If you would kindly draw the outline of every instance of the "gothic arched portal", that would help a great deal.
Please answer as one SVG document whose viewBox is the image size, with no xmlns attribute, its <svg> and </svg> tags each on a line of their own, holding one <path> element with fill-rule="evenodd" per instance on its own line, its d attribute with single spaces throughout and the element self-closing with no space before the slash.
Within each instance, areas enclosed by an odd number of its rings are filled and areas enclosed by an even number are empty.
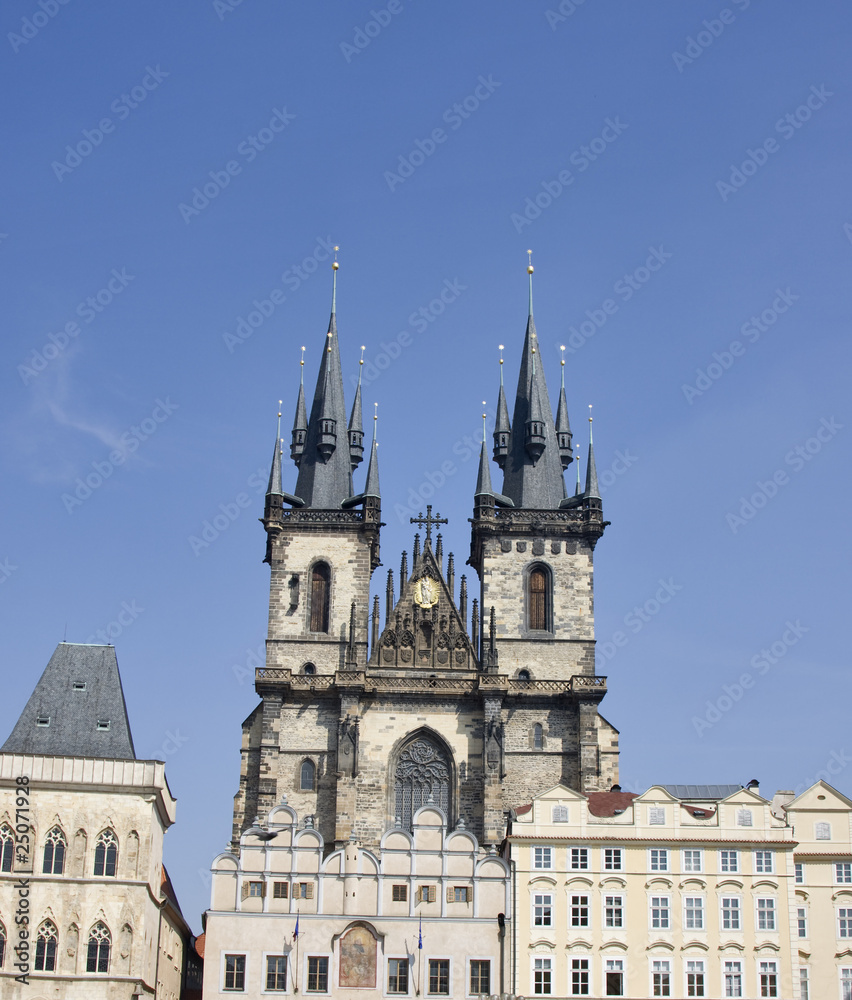
<svg viewBox="0 0 852 1000">
<path fill-rule="evenodd" d="M 395 820 L 403 829 L 411 830 L 413 815 L 424 805 L 433 804 L 442 810 L 450 823 L 452 799 L 452 763 L 449 753 L 441 743 L 426 733 L 420 732 L 403 745 L 396 758 L 393 775 L 393 799 Z"/>
</svg>

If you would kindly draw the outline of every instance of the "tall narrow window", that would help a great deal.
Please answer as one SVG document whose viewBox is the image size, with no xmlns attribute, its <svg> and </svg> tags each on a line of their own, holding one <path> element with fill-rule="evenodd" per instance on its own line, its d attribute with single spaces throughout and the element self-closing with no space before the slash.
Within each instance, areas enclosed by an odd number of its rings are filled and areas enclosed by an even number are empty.
<svg viewBox="0 0 852 1000">
<path fill-rule="evenodd" d="M 57 934 L 56 927 L 48 920 L 39 929 L 36 944 L 35 971 L 55 971 L 56 967 L 57 943 Z"/>
<path fill-rule="evenodd" d="M 12 830 L 9 826 L 5 825 L 0 828 L 0 869 L 4 872 L 11 872 L 13 867 L 14 845 L 14 834 Z"/>
<path fill-rule="evenodd" d="M 107 828 L 98 837 L 95 849 L 94 875 L 112 877 L 116 876 L 117 856 L 117 841 L 113 831 Z"/>
<path fill-rule="evenodd" d="M 395 816 L 404 829 L 410 829 L 413 817 L 418 809 L 431 802 L 439 808 L 451 819 L 450 781 L 451 769 L 449 758 L 443 750 L 429 739 L 421 736 L 407 744 L 398 757 L 394 777 L 395 792 L 394 796 Z"/>
<path fill-rule="evenodd" d="M 50 830 L 45 841 L 43 861 L 43 874 L 63 874 L 66 849 L 66 839 L 61 829 L 57 826 Z"/>
<path fill-rule="evenodd" d="M 547 631 L 549 627 L 549 574 L 546 568 L 537 565 L 530 571 L 528 585 L 529 630 L 534 631 Z"/>
<path fill-rule="evenodd" d="M 306 790 L 313 791 L 315 787 L 315 776 L 316 770 L 314 762 L 306 758 L 302 763 L 300 773 L 300 790 Z"/>
<path fill-rule="evenodd" d="M 0 968 L 4 966 L 7 939 L 5 926 L 0 922 Z"/>
<path fill-rule="evenodd" d="M 311 620 L 311 631 L 325 633 L 329 632 L 330 574 L 330 566 L 324 562 L 318 562 L 312 567 L 310 608 Z"/>
<path fill-rule="evenodd" d="M 88 942 L 86 972 L 108 973 L 109 967 L 111 939 L 109 930 L 103 923 L 99 922 L 90 931 Z"/>
<path fill-rule="evenodd" d="M 542 724 L 535 724 L 533 728 L 533 749 L 542 749 L 544 744 L 543 729 Z"/>
</svg>

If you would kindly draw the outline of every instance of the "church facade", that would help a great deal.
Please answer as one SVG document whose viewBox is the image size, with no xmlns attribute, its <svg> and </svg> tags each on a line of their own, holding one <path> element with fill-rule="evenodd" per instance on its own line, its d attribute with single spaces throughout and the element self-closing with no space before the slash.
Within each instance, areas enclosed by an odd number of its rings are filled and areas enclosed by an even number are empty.
<svg viewBox="0 0 852 1000">
<path fill-rule="evenodd" d="M 376 440 L 365 444 L 359 383 L 351 409 L 346 406 L 338 343 L 335 262 L 332 310 L 310 412 L 300 384 L 289 450 L 298 473 L 292 494 L 284 491 L 279 418 L 263 520 L 271 573 L 266 665 L 255 672 L 260 703 L 243 725 L 241 782 L 235 800 L 232 845 L 238 851 L 242 834 L 278 804 L 282 797 L 319 832 L 328 850 L 340 849 L 352 838 L 373 849 L 390 828 L 409 830 L 419 807 L 439 807 L 451 830 L 461 821 L 483 846 L 499 844 L 504 838 L 508 809 L 559 783 L 583 792 L 609 789 L 618 779 L 618 733 L 598 712 L 607 681 L 594 673 L 593 551 L 605 528 L 591 442 L 585 484 L 569 495 L 563 475 L 574 458 L 563 377 L 554 419 L 532 313 L 532 284 L 512 419 L 501 379 L 492 457 L 503 473 L 502 493 L 493 488 L 485 439 L 474 494 L 469 564 L 479 581 L 456 576 L 455 557 L 443 554 L 439 518 L 429 509 L 419 519 L 410 559 L 405 552 L 383 580 L 384 600 L 370 598 L 371 577 L 380 565 L 381 500 Z M 356 491 L 353 476 L 367 454 L 364 488 Z"/>
</svg>

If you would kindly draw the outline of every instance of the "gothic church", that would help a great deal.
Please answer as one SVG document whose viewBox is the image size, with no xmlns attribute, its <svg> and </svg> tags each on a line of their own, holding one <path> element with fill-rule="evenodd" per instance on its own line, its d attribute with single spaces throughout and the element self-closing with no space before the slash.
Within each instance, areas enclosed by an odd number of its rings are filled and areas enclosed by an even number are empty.
<svg viewBox="0 0 852 1000">
<path fill-rule="evenodd" d="M 302 383 L 299 388 L 289 454 L 298 471 L 292 495 L 283 489 L 280 415 L 263 518 L 271 573 L 266 666 L 256 671 L 256 690 L 262 701 L 243 724 L 241 780 L 235 800 L 233 842 L 286 795 L 288 804 L 318 830 L 329 849 L 353 839 L 373 847 L 392 826 L 408 829 L 418 808 L 432 802 L 445 812 L 450 827 L 468 828 L 484 845 L 502 841 L 508 811 L 560 782 L 581 792 L 608 790 L 618 779 L 618 733 L 598 712 L 607 681 L 594 672 L 593 551 L 605 528 L 591 440 L 584 487 L 568 495 L 563 474 L 574 458 L 563 376 L 554 420 L 533 318 L 531 265 L 529 310 L 511 421 L 501 376 L 492 457 L 503 474 L 502 493 L 493 488 L 485 439 L 474 494 L 469 564 L 479 578 L 478 595 L 469 602 L 467 577 L 456 578 L 453 554 L 443 557 L 439 518 L 429 510 L 419 519 L 410 560 L 403 552 L 397 577 L 388 569 L 383 616 L 378 595 L 370 602 L 370 577 L 380 565 L 381 500 L 375 431 L 369 448 L 364 487 L 356 493 L 353 477 L 365 454 L 360 383 L 347 421 L 337 330 L 335 261 L 332 310 L 309 415 Z"/>
</svg>

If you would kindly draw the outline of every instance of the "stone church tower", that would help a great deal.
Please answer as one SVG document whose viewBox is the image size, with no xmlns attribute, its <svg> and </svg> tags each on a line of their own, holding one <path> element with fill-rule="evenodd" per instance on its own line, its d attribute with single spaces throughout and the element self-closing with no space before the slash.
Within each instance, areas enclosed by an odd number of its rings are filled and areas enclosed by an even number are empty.
<svg viewBox="0 0 852 1000">
<path fill-rule="evenodd" d="M 387 575 L 383 624 L 378 596 L 370 603 L 370 578 L 379 563 L 381 505 L 375 432 L 363 490 L 356 493 L 352 477 L 364 455 L 360 383 L 347 424 L 337 330 L 335 262 L 332 310 L 310 414 L 300 385 L 289 453 L 299 471 L 292 496 L 282 488 L 280 416 L 263 519 L 271 574 L 267 665 L 257 671 L 256 688 L 262 701 L 243 725 L 241 785 L 235 800 L 233 842 L 258 816 L 263 817 L 283 798 L 320 831 L 326 844 L 340 847 L 352 836 L 371 846 L 392 826 L 409 828 L 415 810 L 432 801 L 443 809 L 451 826 L 464 825 L 484 844 L 502 840 L 507 812 L 560 781 L 580 791 L 605 790 L 617 781 L 618 733 L 597 713 L 606 679 L 595 675 L 592 576 L 592 552 L 605 527 L 590 441 L 585 490 L 567 495 L 562 474 L 573 458 L 564 380 L 554 422 L 532 314 L 532 270 L 529 314 L 511 423 L 501 378 L 493 457 L 504 473 L 503 494 L 493 491 L 484 440 L 474 500 L 470 564 L 480 577 L 479 597 L 468 606 L 468 583 L 463 574 L 456 589 L 453 553 L 444 560 L 441 535 L 432 530 L 446 521 L 428 511 L 415 522 L 426 532 L 415 536 L 411 561 L 402 553 L 397 590 L 392 569 Z"/>
</svg>

